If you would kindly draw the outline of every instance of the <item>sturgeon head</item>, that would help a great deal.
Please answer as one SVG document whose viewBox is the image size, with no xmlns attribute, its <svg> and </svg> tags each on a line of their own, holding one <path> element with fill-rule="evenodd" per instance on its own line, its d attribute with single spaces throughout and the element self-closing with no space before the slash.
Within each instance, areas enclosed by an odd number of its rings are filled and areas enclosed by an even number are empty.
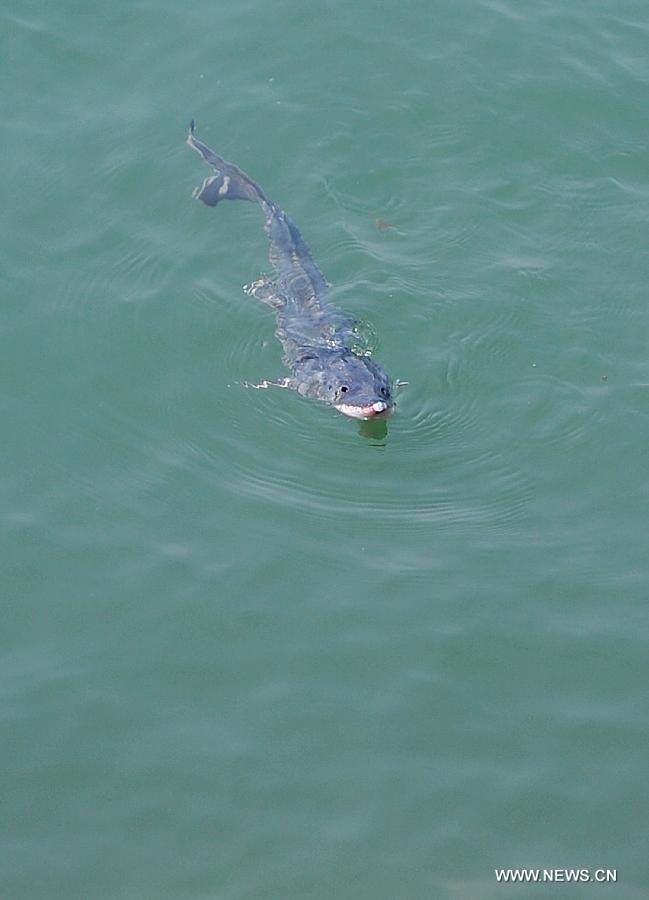
<svg viewBox="0 0 649 900">
<path fill-rule="evenodd" d="M 331 355 L 323 365 L 323 399 L 344 415 L 358 419 L 367 419 L 390 416 L 394 406 L 391 383 L 385 372 L 368 357 L 360 357 L 346 350 Z"/>
</svg>

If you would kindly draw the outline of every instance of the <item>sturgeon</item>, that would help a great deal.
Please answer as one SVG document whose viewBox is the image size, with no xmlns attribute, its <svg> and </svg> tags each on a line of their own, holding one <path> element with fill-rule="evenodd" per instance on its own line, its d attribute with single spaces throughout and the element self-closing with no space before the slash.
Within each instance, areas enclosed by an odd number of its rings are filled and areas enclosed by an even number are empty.
<svg viewBox="0 0 649 900">
<path fill-rule="evenodd" d="M 285 364 L 291 375 L 275 382 L 265 381 L 255 387 L 280 386 L 294 390 L 305 397 L 322 401 L 345 415 L 361 420 L 388 416 L 394 408 L 392 384 L 389 377 L 377 363 L 353 349 L 358 340 L 356 321 L 327 301 L 327 283 L 298 230 L 282 209 L 269 198 L 258 184 L 237 166 L 225 160 L 195 136 L 195 122 L 191 121 L 187 142 L 214 170 L 194 192 L 194 196 L 210 207 L 224 200 L 242 200 L 258 203 L 265 217 L 265 229 L 270 241 L 269 258 L 275 275 L 261 279 L 243 288 L 247 293 L 274 308 L 277 322 L 276 333 L 283 347 Z"/>
</svg>

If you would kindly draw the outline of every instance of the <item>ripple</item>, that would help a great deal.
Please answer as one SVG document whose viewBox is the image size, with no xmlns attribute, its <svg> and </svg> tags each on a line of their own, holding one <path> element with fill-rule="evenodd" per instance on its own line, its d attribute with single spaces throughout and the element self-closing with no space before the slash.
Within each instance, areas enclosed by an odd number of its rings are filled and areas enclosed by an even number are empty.
<svg viewBox="0 0 649 900">
<path fill-rule="evenodd" d="M 518 520 L 530 499 L 530 487 L 520 472 L 499 459 L 499 446 L 487 445 L 480 438 L 483 425 L 472 406 L 433 411 L 431 407 L 419 409 L 414 417 L 391 420 L 387 438 L 373 442 L 360 436 L 358 427 L 322 406 L 309 403 L 287 391 L 246 391 L 236 401 L 241 411 L 234 428 L 206 427 L 202 439 L 186 443 L 182 452 L 186 464 L 196 477 L 222 485 L 230 492 L 283 508 L 296 508 L 318 519 L 335 520 L 338 515 L 352 515 L 361 520 L 371 517 L 397 528 L 426 529 L 432 524 L 509 526 Z M 220 462 L 225 454 L 230 461 L 227 478 L 223 479 Z M 376 449 L 382 450 L 381 466 L 377 468 Z M 259 438 L 259 420 L 263 420 L 262 442 Z"/>
<path fill-rule="evenodd" d="M 539 374 L 538 376 L 525 379 L 521 386 L 520 398 L 527 408 L 520 410 L 522 428 L 528 441 L 540 446 L 568 450 L 590 442 L 595 434 L 605 426 L 605 412 L 594 400 L 601 391 L 601 387 L 585 389 L 551 374 Z"/>
<path fill-rule="evenodd" d="M 398 394 L 396 415 L 387 423 L 387 434 L 369 433 L 325 407 L 281 389 L 252 390 L 237 382 L 272 378 L 281 373 L 281 347 L 273 335 L 274 319 L 259 305 L 234 311 L 239 300 L 228 296 L 224 318 L 246 326 L 229 325 L 230 343 L 222 341 L 221 373 L 229 373 L 223 410 L 231 419 L 228 427 L 207 424 L 178 451 L 195 477 L 222 485 L 228 492 L 282 508 L 297 508 L 317 519 L 335 520 L 337 516 L 373 517 L 393 527 L 426 530 L 433 524 L 448 526 L 485 526 L 510 528 L 523 516 L 533 494 L 530 479 L 513 460 L 504 439 L 494 432 L 488 415 L 482 408 L 484 370 L 507 358 L 511 347 L 502 336 L 518 326 L 519 311 L 515 308 L 481 309 L 481 324 L 468 332 L 452 332 L 440 370 L 435 360 L 424 360 L 413 383 Z M 212 308 L 216 301 L 206 283 L 197 285 L 195 300 Z M 226 480 L 222 476 L 220 462 L 225 457 L 230 461 Z"/>
</svg>

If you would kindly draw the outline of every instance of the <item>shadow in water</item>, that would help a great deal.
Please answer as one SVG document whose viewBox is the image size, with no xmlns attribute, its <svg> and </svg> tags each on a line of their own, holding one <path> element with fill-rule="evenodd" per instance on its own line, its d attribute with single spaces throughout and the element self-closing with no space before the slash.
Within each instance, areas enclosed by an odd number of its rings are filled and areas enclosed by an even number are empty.
<svg viewBox="0 0 649 900">
<path fill-rule="evenodd" d="M 388 431 L 387 421 L 384 419 L 376 419 L 370 419 L 359 421 L 359 434 L 363 437 L 374 442 L 382 442 L 377 445 L 385 448 L 385 443 L 387 439 Z"/>
</svg>

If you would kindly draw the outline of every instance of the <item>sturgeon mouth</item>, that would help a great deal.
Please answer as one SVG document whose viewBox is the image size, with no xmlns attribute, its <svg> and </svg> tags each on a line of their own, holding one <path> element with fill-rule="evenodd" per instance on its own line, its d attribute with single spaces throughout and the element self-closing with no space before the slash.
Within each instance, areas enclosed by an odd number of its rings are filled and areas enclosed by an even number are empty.
<svg viewBox="0 0 649 900">
<path fill-rule="evenodd" d="M 390 415 L 393 411 L 393 407 L 385 401 L 378 401 L 366 407 L 349 404 L 335 404 L 335 409 L 343 414 L 356 419 L 384 418 Z"/>
</svg>

